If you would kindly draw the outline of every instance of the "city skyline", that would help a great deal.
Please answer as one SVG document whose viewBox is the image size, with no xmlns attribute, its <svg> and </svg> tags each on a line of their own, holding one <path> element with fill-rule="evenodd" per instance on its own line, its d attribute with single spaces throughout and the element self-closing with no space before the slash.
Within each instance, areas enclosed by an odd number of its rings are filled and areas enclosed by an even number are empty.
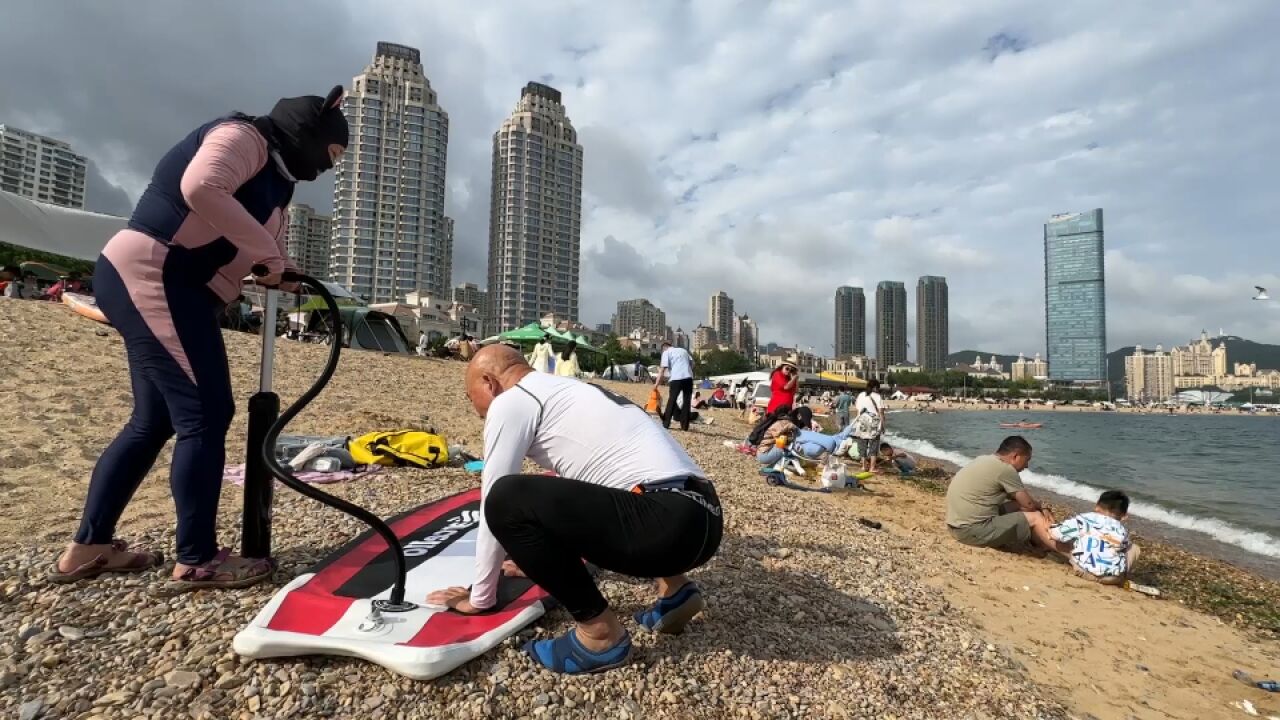
<svg viewBox="0 0 1280 720">
<path fill-rule="evenodd" d="M 876 15 L 857 5 L 783 14 L 772 6 L 688 8 L 574 7 L 552 1 L 533 8 L 376 2 L 360 12 L 321 0 L 306 18 L 284 6 L 259 8 L 259 23 L 242 23 L 223 6 L 156 7 L 143 19 L 92 6 L 68 16 L 47 3 L 9 7 L 0 52 L 14 68 L 43 50 L 24 28 L 54 24 L 81 39 L 38 66 L 0 78 L 0 121 L 66 141 L 87 159 L 87 209 L 127 215 L 162 154 L 194 127 L 234 110 L 263 114 L 282 96 L 322 94 L 366 64 L 377 40 L 421 48 L 423 66 L 450 117 L 446 213 L 456 219 L 453 277 L 486 285 L 492 132 L 510 112 L 515 92 L 531 78 L 561 89 L 585 148 L 580 320 L 606 322 L 618 299 L 647 296 L 688 329 L 704 314 L 707 293 L 722 288 L 759 323 L 763 338 L 830 350 L 831 304 L 832 289 L 930 273 L 949 277 L 951 348 L 1010 352 L 1044 350 L 1042 248 L 1027 240 L 1053 211 L 1107 207 L 1108 347 L 1166 342 L 1190 329 L 1227 323 L 1235 332 L 1264 341 L 1280 340 L 1280 312 L 1247 300 L 1253 285 L 1280 287 L 1265 167 L 1255 161 L 1280 151 L 1280 129 L 1258 121 L 1280 102 L 1266 62 L 1237 62 L 1268 57 L 1280 7 L 1249 2 L 1189 7 L 1175 17 L 1149 2 L 1120 6 L 1089 2 L 1067 9 L 1002 2 L 923 17 L 895 5 Z M 196 23 L 208 36 L 155 63 L 157 27 Z M 332 176 L 298 186 L 297 201 L 330 213 Z M 779 35 L 759 36 L 758 28 L 776 26 L 815 40 L 812 53 L 788 54 Z M 303 36 L 321 36 L 329 12 L 345 20 L 319 54 Z M 894 27 L 894 43 L 874 40 L 883 27 Z M 268 28 L 288 25 L 301 31 L 285 38 Z M 1181 62 L 1189 45 L 1198 48 L 1194 66 Z M 1088 52 L 1104 37 L 1112 53 Z M 228 47 L 257 47 L 255 54 L 223 52 Z"/>
</svg>

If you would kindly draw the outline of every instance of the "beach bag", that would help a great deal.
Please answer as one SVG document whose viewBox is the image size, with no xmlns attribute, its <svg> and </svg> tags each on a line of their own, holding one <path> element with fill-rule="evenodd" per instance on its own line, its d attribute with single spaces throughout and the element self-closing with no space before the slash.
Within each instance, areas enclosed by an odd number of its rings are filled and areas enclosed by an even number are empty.
<svg viewBox="0 0 1280 720">
<path fill-rule="evenodd" d="M 645 406 L 646 412 L 657 413 L 661 413 L 662 397 L 657 387 L 654 387 L 651 392 Z"/>
<path fill-rule="evenodd" d="M 449 459 L 448 445 L 443 437 L 432 432 L 413 430 L 398 430 L 367 433 L 350 441 L 349 450 L 355 462 L 361 464 L 426 468 L 446 465 Z"/>
<path fill-rule="evenodd" d="M 825 488 L 844 488 L 849 482 L 847 471 L 843 463 L 828 463 L 824 468 L 821 477 L 821 485 Z"/>
</svg>

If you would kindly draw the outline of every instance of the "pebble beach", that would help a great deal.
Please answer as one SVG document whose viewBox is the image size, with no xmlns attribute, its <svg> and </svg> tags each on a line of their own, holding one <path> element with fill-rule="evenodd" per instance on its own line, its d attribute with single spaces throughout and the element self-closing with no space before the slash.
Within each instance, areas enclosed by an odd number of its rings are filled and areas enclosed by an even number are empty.
<svg viewBox="0 0 1280 720">
<path fill-rule="evenodd" d="M 248 589 L 165 596 L 160 590 L 171 569 L 62 586 L 47 584 L 43 576 L 76 527 L 92 464 L 129 415 L 131 398 L 122 343 L 113 331 L 47 303 L 0 302 L 0 333 L 9 343 L 0 375 L 0 398 L 9 410 L 0 426 L 0 716 L 23 718 L 455 718 L 1157 718 L 1248 717 L 1240 701 L 1280 717 L 1280 699 L 1231 680 L 1237 666 L 1264 677 L 1280 674 L 1276 637 L 1201 611 L 1177 599 L 1156 600 L 1086 583 L 1050 561 L 959 547 L 941 529 L 941 501 L 926 490 L 890 477 L 872 479 L 864 491 L 824 495 L 776 489 L 762 482 L 753 460 L 722 445 L 747 431 L 731 410 L 677 437 L 716 484 L 725 508 L 726 532 L 720 554 L 693 575 L 707 593 L 710 608 L 681 636 L 656 638 L 631 625 L 636 648 L 632 666 L 595 676 L 570 678 L 542 671 L 519 650 L 529 637 L 563 633 L 570 618 L 556 610 L 468 665 L 434 681 L 412 681 L 362 661 L 328 656 L 251 662 L 232 653 L 231 639 L 280 586 L 365 528 L 352 519 L 284 489 L 277 490 L 274 531 L 279 570 L 272 582 Z M 346 435 L 405 427 L 430 428 L 478 453 L 482 425 L 463 396 L 461 362 L 348 352 L 328 389 L 289 428 L 295 434 Z M 478 479 L 454 468 L 426 470 L 395 469 L 324 489 L 386 516 L 476 486 Z M 167 450 L 126 514 L 118 533 L 135 545 L 172 553 L 172 502 L 167 491 Z M 239 413 L 228 437 L 228 462 L 243 461 L 246 403 L 257 382 L 259 338 L 226 333 Z M 276 388 L 286 404 L 303 391 L 321 369 L 326 348 L 281 341 L 277 350 Z M 652 601 L 648 583 L 604 572 L 601 588 L 622 616 Z M 221 543 L 237 544 L 242 491 L 226 486 L 219 515 Z M 610 384 L 611 388 L 643 403 L 647 385 Z M 1257 593 L 1280 602 L 1275 584 L 1259 580 Z M 879 531 L 857 523 L 859 516 L 880 520 Z"/>
</svg>

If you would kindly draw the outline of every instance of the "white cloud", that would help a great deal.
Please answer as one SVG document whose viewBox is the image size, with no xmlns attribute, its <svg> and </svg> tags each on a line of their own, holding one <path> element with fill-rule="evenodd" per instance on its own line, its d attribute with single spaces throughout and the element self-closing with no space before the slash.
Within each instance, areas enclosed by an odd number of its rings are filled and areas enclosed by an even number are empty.
<svg viewBox="0 0 1280 720">
<path fill-rule="evenodd" d="M 345 21 L 336 49 L 311 63 L 298 62 L 296 49 L 273 61 L 274 28 L 229 23 L 230 9 L 203 7 L 221 34 L 260 50 L 260 67 L 282 68 L 257 81 L 240 66 L 200 63 L 209 80 L 192 89 L 189 70 L 130 84 L 128 102 L 96 101 L 95 117 L 76 96 L 74 67 L 27 86 L 0 84 L 5 103 L 61 129 L 96 158 L 106 176 L 135 194 L 163 148 L 186 132 L 192 119 L 166 109 L 257 107 L 245 99 L 315 89 L 358 73 L 380 39 L 420 47 L 428 76 L 451 120 L 448 211 L 457 218 L 455 281 L 483 281 L 487 234 L 491 135 L 529 79 L 559 87 L 585 148 L 582 308 L 584 321 L 606 321 L 618 299 L 645 295 L 665 308 L 673 325 L 691 326 L 705 320 L 707 296 L 723 288 L 762 325 L 764 339 L 828 349 L 832 335 L 831 298 L 837 284 L 862 285 L 871 305 L 879 280 L 901 280 L 912 295 L 919 274 L 947 275 L 951 289 L 952 349 L 1036 352 L 1043 346 L 1042 224 L 1050 213 L 1104 207 L 1108 247 L 1109 345 L 1172 343 L 1218 325 L 1258 340 L 1280 341 L 1279 314 L 1247 300 L 1252 284 L 1280 287 L 1280 244 L 1276 244 L 1274 159 L 1280 152 L 1280 87 L 1272 76 L 1280 58 L 1271 34 L 1280 23 L 1280 6 L 1267 0 L 1117 3 L 1030 4 L 1004 0 L 899 3 L 770 2 L 540 3 L 421 3 L 384 0 L 334 9 Z M 153 60 L 144 28 L 108 27 L 120 81 Z M 100 130 L 104 113 L 138 115 L 140 127 L 126 144 Z M 0 62 L 39 56 L 32 38 L 0 32 Z M 67 87 L 68 102 L 44 91 L 51 84 Z M 326 187 L 303 195 L 323 205 Z M 49 59 L 84 66 L 84 57 Z"/>
</svg>

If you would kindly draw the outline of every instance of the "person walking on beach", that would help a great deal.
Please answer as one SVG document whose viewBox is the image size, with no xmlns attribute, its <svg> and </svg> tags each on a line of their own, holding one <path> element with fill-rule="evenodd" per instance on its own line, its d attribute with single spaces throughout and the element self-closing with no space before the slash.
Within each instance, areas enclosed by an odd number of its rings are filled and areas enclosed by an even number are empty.
<svg viewBox="0 0 1280 720">
<path fill-rule="evenodd" d="M 995 454 L 978 457 L 955 474 L 949 484 L 946 496 L 946 523 L 951 535 L 961 543 L 972 546 L 1011 550 L 1025 549 L 1030 541 L 1040 549 L 1068 555 L 1071 547 L 1054 539 L 1050 530 L 1055 521 L 1050 511 L 1031 496 L 1021 481 L 1019 473 L 1028 467 L 1032 456 L 1031 444 L 1020 436 L 1008 436 L 1000 445 Z"/>
<path fill-rule="evenodd" d="M 555 370 L 555 374 L 562 377 L 570 377 L 575 378 L 579 377 L 581 373 L 576 353 L 577 345 L 576 341 L 571 341 L 561 352 L 556 362 Z"/>
<path fill-rule="evenodd" d="M 689 352 L 683 348 L 674 347 L 670 341 L 663 341 L 662 352 L 658 373 L 654 385 L 655 389 L 659 387 L 665 377 L 669 376 L 669 392 L 666 408 L 662 415 L 662 421 L 665 428 L 669 429 L 674 415 L 679 411 L 681 430 L 688 431 L 691 420 L 693 383 L 693 361 Z"/>
<path fill-rule="evenodd" d="M 833 404 L 833 409 L 839 429 L 844 429 L 850 422 L 850 410 L 852 406 L 853 398 L 847 389 L 841 389 L 839 393 L 836 397 Z"/>
<path fill-rule="evenodd" d="M 281 99 L 268 115 L 255 117 L 237 113 L 202 124 L 163 156 L 126 227 L 109 240 L 97 262 L 94 279 L 98 305 L 124 340 L 135 402 L 131 419 L 99 459 L 92 474 L 80 527 L 49 573 L 51 582 L 69 582 L 111 572 L 141 572 L 162 564 L 159 552 L 132 550 L 114 535 L 118 520 L 167 441 L 176 435 L 169 480 L 177 511 L 177 557 L 169 589 L 186 590 L 208 587 L 243 587 L 267 578 L 274 568 L 270 558 L 240 558 L 217 546 L 216 516 L 223 475 L 225 438 L 234 413 L 230 372 L 218 320 L 225 304 L 239 296 L 242 280 L 256 264 L 268 269 L 260 284 L 292 290 L 281 282 L 283 273 L 294 268 L 283 247 L 284 211 L 299 181 L 311 181 L 334 166 L 348 144 L 348 124 L 340 109 L 343 88 L 337 85 L 325 97 L 309 96 Z"/>
<path fill-rule="evenodd" d="M 549 334 L 544 334 L 541 340 L 535 345 L 530 358 L 530 363 L 536 372 L 550 373 L 552 370 L 552 365 L 553 349 Z"/>
<path fill-rule="evenodd" d="M 426 602 L 469 615 L 495 606 L 501 574 L 525 576 L 552 595 L 574 619 L 574 626 L 560 637 L 529 641 L 523 648 L 535 662 L 553 671 L 571 674 L 598 672 L 626 664 L 632 649 L 631 637 L 600 591 L 586 563 L 621 574 L 656 580 L 657 601 L 633 615 L 636 624 L 654 633 L 679 634 L 707 604 L 699 588 L 685 574 L 707 563 L 717 553 L 723 533 L 722 509 L 714 487 L 680 444 L 630 401 L 596 385 L 534 372 L 519 354 L 496 345 L 481 349 L 466 369 L 466 394 L 484 422 L 484 464 L 481 489 L 483 511 L 476 539 L 475 574 L 471 587 L 453 587 L 429 593 Z M 554 476 L 521 474 L 525 457 L 558 473 Z"/>
</svg>

